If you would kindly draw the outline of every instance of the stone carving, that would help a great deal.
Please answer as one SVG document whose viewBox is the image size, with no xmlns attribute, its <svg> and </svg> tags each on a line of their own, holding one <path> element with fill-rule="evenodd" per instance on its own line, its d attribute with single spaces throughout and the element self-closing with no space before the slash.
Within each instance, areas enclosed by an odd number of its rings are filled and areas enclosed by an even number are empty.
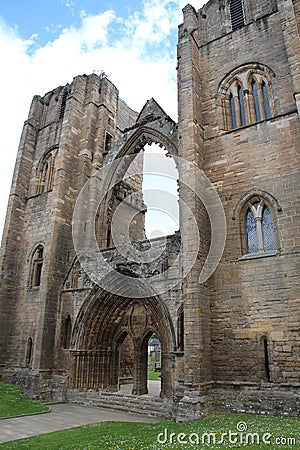
<svg viewBox="0 0 300 450">
<path fill-rule="evenodd" d="M 63 291 L 66 290 L 72 290 L 89 289 L 93 287 L 93 283 L 88 276 L 82 269 L 78 260 L 79 259 L 75 259 L 72 264 L 71 268 L 68 273 L 67 277 L 63 285 Z"/>
</svg>

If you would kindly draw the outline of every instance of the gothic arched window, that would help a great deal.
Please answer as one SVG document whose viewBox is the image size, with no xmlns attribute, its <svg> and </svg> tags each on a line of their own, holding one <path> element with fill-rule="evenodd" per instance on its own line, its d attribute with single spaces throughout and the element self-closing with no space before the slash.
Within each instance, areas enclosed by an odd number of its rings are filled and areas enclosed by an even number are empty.
<svg viewBox="0 0 300 450">
<path fill-rule="evenodd" d="M 275 115 L 275 107 L 272 92 L 271 79 L 275 77 L 274 72 L 269 67 L 256 63 L 250 63 L 232 70 L 219 84 L 220 104 L 223 110 L 224 124 L 224 130 L 229 130 L 234 129 L 248 125 L 254 124 L 263 120 L 267 120 Z"/>
<path fill-rule="evenodd" d="M 42 273 L 43 261 L 43 253 L 44 249 L 43 245 L 39 245 L 34 252 L 32 256 L 31 263 L 30 273 L 29 286 L 32 287 L 36 287 L 40 286 L 41 282 Z"/>
<path fill-rule="evenodd" d="M 247 242 L 247 253 L 252 254 L 260 252 L 271 252 L 276 250 L 275 230 L 272 213 L 269 207 L 265 204 L 263 200 L 256 200 L 256 201 L 248 203 L 248 206 L 245 223 Z"/>
<path fill-rule="evenodd" d="M 40 194 L 52 190 L 53 186 L 54 171 L 55 151 L 50 151 L 45 156 L 40 164 L 39 171 L 37 189 L 37 194 Z"/>
</svg>

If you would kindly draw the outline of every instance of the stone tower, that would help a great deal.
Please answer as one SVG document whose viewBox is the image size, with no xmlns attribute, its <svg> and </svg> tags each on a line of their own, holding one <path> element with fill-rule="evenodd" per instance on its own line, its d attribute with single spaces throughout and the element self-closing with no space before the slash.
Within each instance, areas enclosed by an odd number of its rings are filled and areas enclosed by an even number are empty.
<svg viewBox="0 0 300 450">
<path fill-rule="evenodd" d="M 22 134 L 10 196 L 1 252 L 1 378 L 23 384 L 31 396 L 70 399 L 95 398 L 96 392 L 119 391 L 122 375 L 122 356 L 125 350 L 131 354 L 133 394 L 139 396 L 147 392 L 147 342 L 153 332 L 159 337 L 162 350 L 162 377 L 160 394 L 172 415 L 180 419 L 197 418 L 214 409 L 297 415 L 299 410 L 300 356 L 299 248 L 300 244 L 299 209 L 300 83 L 299 0 L 210 0 L 199 12 L 189 5 L 184 8 L 178 43 L 178 124 L 174 123 L 153 99 L 149 100 L 140 113 L 136 113 L 121 100 L 117 88 L 107 79 L 92 75 L 75 77 L 71 84 L 34 99 Z M 144 232 L 144 204 L 141 194 L 141 161 L 138 157 L 145 144 L 158 143 L 176 160 L 179 176 L 180 232 L 165 239 L 146 240 Z M 113 224 L 116 213 L 119 218 L 118 236 L 130 218 L 130 239 L 116 246 Z M 202 279 L 203 269 L 213 250 L 220 253 L 220 262 L 210 276 Z M 106 167 L 111 167 L 102 204 L 98 209 L 97 183 L 103 182 Z M 84 243 L 79 253 L 74 247 L 74 225 L 78 219 L 79 244 Z M 131 255 L 147 254 L 149 248 L 159 256 L 142 262 Z M 212 198 L 220 199 L 223 211 L 213 209 Z M 226 239 L 223 243 L 217 239 L 226 231 Z M 199 240 L 195 240 L 195 224 Z"/>
</svg>

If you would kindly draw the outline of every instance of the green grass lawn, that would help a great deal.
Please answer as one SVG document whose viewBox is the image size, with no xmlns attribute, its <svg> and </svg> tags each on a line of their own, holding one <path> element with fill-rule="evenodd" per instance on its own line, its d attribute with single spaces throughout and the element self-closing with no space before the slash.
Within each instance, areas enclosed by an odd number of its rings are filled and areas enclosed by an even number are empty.
<svg viewBox="0 0 300 450">
<path fill-rule="evenodd" d="M 161 373 L 159 372 L 152 371 L 148 371 L 148 380 L 161 381 Z"/>
<path fill-rule="evenodd" d="M 32 401 L 26 398 L 23 394 L 23 387 L 8 383 L 0 382 L 0 418 L 17 415 L 30 414 L 40 412 L 49 411 L 49 407 L 43 406 L 42 401 Z M 1 423 L 0 425 L 0 431 L 1 429 Z"/>
<path fill-rule="evenodd" d="M 293 450 L 300 449 L 300 418 L 284 418 L 247 415 L 221 414 L 214 414 L 199 421 L 184 423 L 176 423 L 172 421 L 164 421 L 154 424 L 111 422 L 99 423 L 20 440 L 0 444 L 0 449 L 72 450 L 90 450 L 94 449 L 105 450 L 138 450 L 147 449 L 152 450 L 175 449 L 227 450 L 231 449 L 258 450 L 279 450 L 288 449 Z M 24 397 L 22 388 L 12 384 L 0 382 L 0 417 L 6 417 L 12 415 L 28 414 L 48 409 L 41 402 L 31 401 Z M 1 433 L 1 420 L 0 422 L 0 435 Z M 159 375 L 156 371 L 152 374 Z"/>
<path fill-rule="evenodd" d="M 88 450 L 96 449 L 105 450 L 138 450 L 147 449 L 152 450 L 175 449 L 227 450 L 231 449 L 258 450 L 281 450 L 285 449 L 295 450 L 300 448 L 300 419 L 290 418 L 265 417 L 250 415 L 215 414 L 199 421 L 177 424 L 172 421 L 166 421 L 155 424 L 129 423 L 110 422 L 94 424 L 11 442 L 0 444 L 0 449 L 73 450 L 83 449 Z M 294 439 L 289 444 L 288 439 Z M 242 438 L 242 443 L 238 442 Z"/>
</svg>

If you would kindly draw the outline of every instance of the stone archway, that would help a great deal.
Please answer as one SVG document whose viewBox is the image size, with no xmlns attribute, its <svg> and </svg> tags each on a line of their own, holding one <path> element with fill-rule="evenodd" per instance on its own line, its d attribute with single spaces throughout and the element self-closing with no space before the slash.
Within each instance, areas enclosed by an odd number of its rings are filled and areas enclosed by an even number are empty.
<svg viewBox="0 0 300 450">
<path fill-rule="evenodd" d="M 178 156 L 177 137 L 177 131 L 176 124 L 170 119 L 152 98 L 146 103 L 139 116 L 136 125 L 129 130 L 125 131 L 122 137 L 115 144 L 110 154 L 105 167 L 105 176 L 104 178 L 106 195 L 97 212 L 96 223 L 96 235 L 98 244 L 100 248 L 105 248 L 113 246 L 111 227 L 111 222 L 113 214 L 119 204 L 120 199 L 124 197 L 124 191 L 130 187 L 130 183 L 126 183 L 130 178 L 126 178 L 126 173 L 131 166 L 140 168 L 141 172 L 135 174 L 135 187 L 131 186 L 132 189 L 131 194 L 135 193 L 142 190 L 142 172 L 143 162 L 142 151 L 146 145 L 156 144 L 165 149 L 168 156 Z M 134 231 L 137 234 L 132 236 L 132 240 L 139 241 L 146 239 L 143 233 L 144 228 L 144 224 Z M 141 215 L 143 214 L 145 206 L 141 200 L 139 206 Z"/>
<path fill-rule="evenodd" d="M 147 385 L 147 345 L 149 337 L 154 333 L 159 336 L 162 352 L 162 365 L 161 396 L 171 398 L 173 394 L 173 380 L 172 373 L 174 342 L 174 330 L 169 314 L 159 297 L 155 296 L 135 299 L 123 297 L 103 291 L 98 290 L 87 300 L 78 316 L 73 333 L 73 348 L 71 352 L 70 387 L 78 389 L 90 389 L 102 391 L 118 391 L 120 379 L 120 348 L 127 335 L 131 337 L 134 349 L 133 380 L 133 394 L 138 395 L 146 394 L 148 390 Z"/>
</svg>

